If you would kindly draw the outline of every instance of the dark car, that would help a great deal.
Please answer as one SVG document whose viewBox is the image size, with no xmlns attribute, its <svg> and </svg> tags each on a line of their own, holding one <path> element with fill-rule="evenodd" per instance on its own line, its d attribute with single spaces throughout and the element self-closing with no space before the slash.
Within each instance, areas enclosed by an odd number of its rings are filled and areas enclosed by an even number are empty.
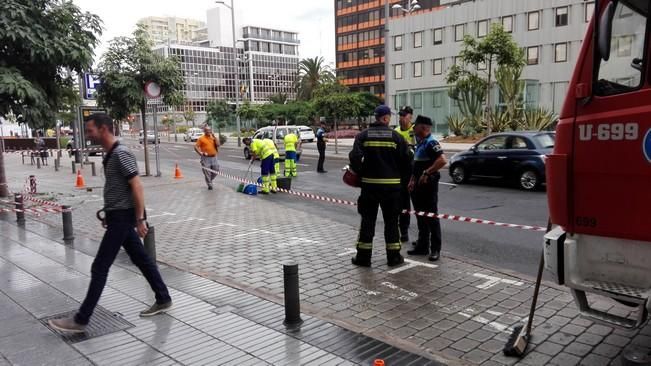
<svg viewBox="0 0 651 366">
<path fill-rule="evenodd" d="M 509 132 L 492 134 L 483 139 L 466 151 L 454 155 L 450 160 L 449 173 L 453 181 L 458 184 L 463 183 L 474 177 L 500 179 L 517 182 L 520 188 L 527 190 L 534 190 L 540 187 L 545 181 L 545 155 L 551 153 L 554 146 L 555 136 L 554 132 Z"/>
</svg>

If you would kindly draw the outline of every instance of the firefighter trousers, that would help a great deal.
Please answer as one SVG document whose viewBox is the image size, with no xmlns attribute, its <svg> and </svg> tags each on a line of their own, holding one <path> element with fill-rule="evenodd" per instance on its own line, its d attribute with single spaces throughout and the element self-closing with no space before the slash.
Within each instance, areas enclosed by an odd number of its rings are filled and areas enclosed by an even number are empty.
<svg viewBox="0 0 651 366">
<path fill-rule="evenodd" d="M 398 219 L 401 209 L 400 191 L 399 188 L 387 187 L 372 187 L 367 186 L 361 188 L 361 194 L 358 200 L 358 211 L 361 216 L 361 223 L 357 245 L 357 258 L 363 257 L 369 260 L 372 252 L 373 242 L 378 211 L 381 207 L 385 226 L 384 232 L 387 254 L 389 256 L 393 253 L 399 254 L 401 247 L 398 223 Z"/>
</svg>

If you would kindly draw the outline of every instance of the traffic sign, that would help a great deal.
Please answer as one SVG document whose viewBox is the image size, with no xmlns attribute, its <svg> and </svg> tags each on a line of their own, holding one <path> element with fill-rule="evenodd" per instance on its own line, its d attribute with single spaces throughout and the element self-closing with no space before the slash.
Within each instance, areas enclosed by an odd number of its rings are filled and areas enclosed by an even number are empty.
<svg viewBox="0 0 651 366">
<path fill-rule="evenodd" d="M 157 98 L 159 97 L 161 93 L 161 89 L 159 85 L 156 82 L 150 81 L 145 84 L 145 94 L 146 94 L 148 98 Z"/>
<path fill-rule="evenodd" d="M 95 94 L 98 88 L 101 84 L 101 80 L 100 80 L 98 75 L 88 73 L 84 73 L 84 99 L 91 100 L 97 99 L 96 98 Z"/>
</svg>

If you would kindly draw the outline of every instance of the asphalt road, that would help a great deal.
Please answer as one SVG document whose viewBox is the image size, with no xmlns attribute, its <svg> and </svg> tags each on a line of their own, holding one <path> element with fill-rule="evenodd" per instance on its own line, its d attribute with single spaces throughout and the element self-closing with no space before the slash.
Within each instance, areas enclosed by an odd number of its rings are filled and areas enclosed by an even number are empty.
<svg viewBox="0 0 651 366">
<path fill-rule="evenodd" d="M 451 221 L 442 221 L 443 239 L 443 256 L 447 253 L 484 262 L 497 268 L 511 270 L 530 275 L 535 275 L 542 245 L 542 233 L 538 232 Z M 453 187 L 441 184 L 439 194 L 439 212 L 485 219 L 507 223 L 545 226 L 547 221 L 547 206 L 545 192 L 526 192 L 509 185 L 496 182 L 484 181 Z M 348 162 L 344 159 L 326 158 L 325 168 L 329 172 L 325 174 L 316 173 L 317 157 L 304 155 L 299 162 L 299 177 L 292 180 L 292 189 L 337 198 L 356 201 L 359 191 L 344 184 L 341 180 L 341 168 Z M 350 225 L 358 225 L 359 216 L 353 207 L 310 200 L 281 194 L 264 197 L 284 205 Z M 189 143 L 167 143 L 162 141 L 160 148 L 161 170 L 164 176 L 173 172 L 173 165 L 177 162 L 188 179 L 202 179 L 198 157 Z M 245 175 L 249 161 L 243 159 L 242 150 L 234 147 L 223 147 L 220 151 L 219 160 L 223 172 L 240 176 Z M 417 237 L 416 220 L 412 217 L 410 236 L 412 240 Z M 443 170 L 441 183 L 451 183 L 447 170 Z M 150 173 L 155 174 L 154 154 L 151 154 Z M 237 182 L 222 179 L 222 184 L 237 186 Z M 348 147 L 340 147 L 340 156 L 345 157 Z M 260 174 L 257 162 L 253 169 L 255 178 Z M 143 151 L 136 151 L 139 160 L 143 160 Z M 296 223 L 301 226 L 301 219 L 297 216 Z M 382 225 L 381 217 L 378 217 L 378 225 Z M 349 238 L 352 244 L 356 238 Z M 375 240 L 383 241 L 381 237 Z"/>
</svg>

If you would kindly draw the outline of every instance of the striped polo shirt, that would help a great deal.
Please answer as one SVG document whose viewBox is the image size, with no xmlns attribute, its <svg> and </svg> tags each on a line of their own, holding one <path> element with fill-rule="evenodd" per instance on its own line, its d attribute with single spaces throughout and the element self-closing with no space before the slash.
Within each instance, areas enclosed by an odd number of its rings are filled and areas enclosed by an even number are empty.
<svg viewBox="0 0 651 366">
<path fill-rule="evenodd" d="M 135 207 L 133 196 L 129 182 L 130 179 L 138 175 L 138 171 L 137 162 L 134 154 L 126 147 L 116 142 L 113 148 L 105 157 L 103 162 L 105 179 L 105 183 L 103 192 L 104 196 L 104 209 L 107 211 L 131 209 Z"/>
</svg>

